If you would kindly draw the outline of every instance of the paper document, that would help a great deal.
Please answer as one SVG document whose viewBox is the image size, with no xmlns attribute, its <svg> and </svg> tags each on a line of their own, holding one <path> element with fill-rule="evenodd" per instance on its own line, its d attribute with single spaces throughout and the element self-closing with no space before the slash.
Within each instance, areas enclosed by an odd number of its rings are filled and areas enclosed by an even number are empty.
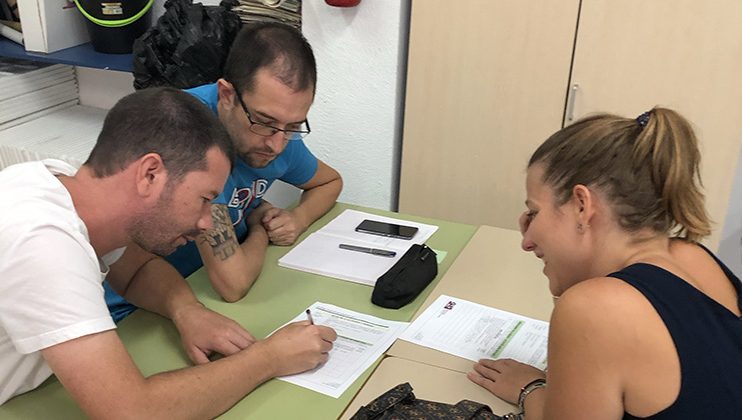
<svg viewBox="0 0 742 420">
<path fill-rule="evenodd" d="M 474 361 L 484 358 L 496 359 L 509 358 L 531 365 L 543 370 L 546 366 L 549 323 L 444 295 L 441 295 L 419 316 L 399 338 L 420 345 L 448 353 Z"/>
<path fill-rule="evenodd" d="M 295 269 L 373 286 L 378 278 L 394 265 L 413 244 L 421 244 L 431 237 L 438 228 L 438 226 L 391 218 L 348 209 L 326 225 L 303 240 L 277 262 L 279 266 Z M 417 227 L 418 231 L 411 240 L 393 238 L 357 232 L 354 229 L 365 219 Z M 345 244 L 396 252 L 395 257 L 390 257 L 340 249 L 339 244 Z"/>
<path fill-rule="evenodd" d="M 316 369 L 299 374 L 281 377 L 279 379 L 337 398 L 369 367 L 387 350 L 409 323 L 405 322 L 390 321 L 341 308 L 333 305 L 317 302 L 310 306 L 313 322 L 317 325 L 323 325 L 333 328 L 337 334 L 337 338 L 326 362 Z M 290 322 L 308 319 L 303 312 Z"/>
</svg>

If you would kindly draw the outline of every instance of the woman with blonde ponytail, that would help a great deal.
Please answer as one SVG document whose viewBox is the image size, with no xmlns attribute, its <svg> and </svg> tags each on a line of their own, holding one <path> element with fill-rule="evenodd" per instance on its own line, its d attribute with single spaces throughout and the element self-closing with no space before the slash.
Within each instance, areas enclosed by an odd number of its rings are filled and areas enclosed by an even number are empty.
<svg viewBox="0 0 742 420">
<path fill-rule="evenodd" d="M 655 108 L 633 120 L 605 114 L 588 117 L 555 133 L 536 150 L 528 164 L 526 212 L 521 216 L 522 247 L 542 260 L 552 294 L 559 297 L 552 315 L 549 340 L 548 373 L 511 360 L 480 360 L 468 377 L 501 398 L 520 406 L 520 414 L 511 414 L 509 418 L 546 419 L 741 419 L 742 415 L 742 298 L 740 280 L 699 242 L 710 233 L 710 221 L 706 211 L 699 172 L 700 157 L 697 140 L 689 123 L 677 113 L 666 108 Z"/>
</svg>

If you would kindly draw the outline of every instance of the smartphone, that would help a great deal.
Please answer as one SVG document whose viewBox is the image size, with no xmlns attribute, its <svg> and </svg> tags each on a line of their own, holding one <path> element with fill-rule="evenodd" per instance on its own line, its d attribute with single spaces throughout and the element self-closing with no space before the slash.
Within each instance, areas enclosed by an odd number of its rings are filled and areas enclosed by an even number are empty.
<svg viewBox="0 0 742 420">
<path fill-rule="evenodd" d="M 358 232 L 371 234 L 408 240 L 412 239 L 418 231 L 418 227 L 407 226 L 365 219 L 354 229 Z"/>
</svg>

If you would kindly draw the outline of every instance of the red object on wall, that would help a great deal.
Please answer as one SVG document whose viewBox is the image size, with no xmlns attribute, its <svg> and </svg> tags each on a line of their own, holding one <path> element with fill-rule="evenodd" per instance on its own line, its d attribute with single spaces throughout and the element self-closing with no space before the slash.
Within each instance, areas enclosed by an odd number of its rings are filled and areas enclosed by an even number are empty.
<svg viewBox="0 0 742 420">
<path fill-rule="evenodd" d="M 329 5 L 337 7 L 351 7 L 355 6 L 359 4 L 361 0 L 325 0 L 325 2 Z"/>
</svg>

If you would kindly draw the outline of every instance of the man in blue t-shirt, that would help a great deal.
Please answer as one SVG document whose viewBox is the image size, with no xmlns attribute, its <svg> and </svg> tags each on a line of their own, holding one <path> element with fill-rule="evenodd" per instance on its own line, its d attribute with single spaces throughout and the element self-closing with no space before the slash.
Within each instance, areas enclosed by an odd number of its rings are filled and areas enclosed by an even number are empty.
<svg viewBox="0 0 742 420">
<path fill-rule="evenodd" d="M 216 82 L 186 90 L 214 110 L 231 137 L 237 150 L 238 158 L 221 194 L 212 204 L 213 228 L 166 258 L 183 276 L 187 276 L 205 264 L 213 288 L 228 302 L 243 298 L 261 271 L 268 244 L 291 245 L 306 228 L 333 206 L 342 188 L 342 180 L 338 172 L 317 158 L 307 148 L 302 139 L 310 132 L 307 115 L 314 98 L 316 83 L 316 65 L 312 49 L 300 32 L 286 25 L 275 23 L 259 23 L 245 26 L 236 37 L 225 65 L 224 76 Z M 303 189 L 300 203 L 290 211 L 275 207 L 261 198 L 276 178 Z M 120 300 L 108 287 L 105 295 L 115 319 L 121 319 L 134 309 Z"/>
</svg>

